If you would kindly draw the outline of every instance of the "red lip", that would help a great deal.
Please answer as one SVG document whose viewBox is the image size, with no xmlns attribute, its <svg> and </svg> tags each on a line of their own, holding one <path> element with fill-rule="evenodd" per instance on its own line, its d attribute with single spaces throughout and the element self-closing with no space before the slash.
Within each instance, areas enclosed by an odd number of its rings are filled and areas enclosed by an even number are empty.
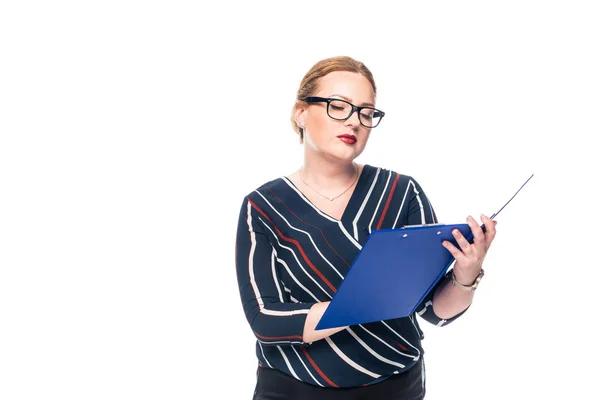
<svg viewBox="0 0 600 400">
<path fill-rule="evenodd" d="M 356 143 L 357 140 L 355 136 L 354 135 L 344 134 L 342 135 L 336 136 L 344 142 L 348 144 L 352 144 Z"/>
</svg>

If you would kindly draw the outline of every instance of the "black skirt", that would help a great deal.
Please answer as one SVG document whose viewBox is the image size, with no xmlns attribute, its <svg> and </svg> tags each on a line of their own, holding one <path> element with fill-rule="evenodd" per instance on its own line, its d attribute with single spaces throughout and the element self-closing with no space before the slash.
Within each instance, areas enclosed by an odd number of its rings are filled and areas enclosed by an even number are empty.
<svg viewBox="0 0 600 400">
<path fill-rule="evenodd" d="M 253 400 L 330 400 L 354 400 L 363 399 L 392 400 L 423 400 L 425 395 L 425 378 L 422 357 L 415 365 L 405 372 L 393 376 L 381 382 L 367 386 L 348 388 L 325 388 L 305 383 L 287 375 L 280 371 L 271 368 L 259 367 L 257 373 L 257 382 Z"/>
</svg>

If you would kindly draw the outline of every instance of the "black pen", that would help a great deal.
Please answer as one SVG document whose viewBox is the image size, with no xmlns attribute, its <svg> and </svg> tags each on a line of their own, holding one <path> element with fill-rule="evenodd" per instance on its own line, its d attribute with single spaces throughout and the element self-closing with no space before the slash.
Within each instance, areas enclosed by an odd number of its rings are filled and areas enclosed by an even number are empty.
<svg viewBox="0 0 600 400">
<path fill-rule="evenodd" d="M 489 218 L 493 220 L 511 201 L 519 192 L 529 181 L 534 175 L 533 173 L 525 182 L 509 200 L 495 213 Z M 486 233 L 486 229 L 485 224 L 482 224 L 481 227 L 484 233 Z M 472 237 L 470 240 L 469 238 L 469 242 L 472 242 Z"/>
</svg>

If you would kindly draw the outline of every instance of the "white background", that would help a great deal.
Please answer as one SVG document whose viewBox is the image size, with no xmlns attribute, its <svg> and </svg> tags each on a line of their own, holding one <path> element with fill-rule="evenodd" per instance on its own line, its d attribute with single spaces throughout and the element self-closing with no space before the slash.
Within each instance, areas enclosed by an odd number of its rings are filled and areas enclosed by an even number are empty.
<svg viewBox="0 0 600 400">
<path fill-rule="evenodd" d="M 598 317 L 597 172 L 600 99 L 599 13 L 594 1 L 431 1 L 394 4 L 382 1 L 214 2 L 181 1 L 2 2 L 0 21 L 0 399 L 162 399 L 251 398 L 255 380 L 254 339 L 244 317 L 238 296 L 234 260 L 234 240 L 239 207 L 245 194 L 265 182 L 298 169 L 303 154 L 288 118 L 301 77 L 318 59 L 345 54 L 365 62 L 374 74 L 379 90 L 377 106 L 387 112 L 359 161 L 415 176 L 431 200 L 442 223 L 462 223 L 468 214 L 494 213 L 532 173 L 533 179 L 498 217 L 498 235 L 485 263 L 486 275 L 469 313 L 444 329 L 424 324 L 429 399 L 597 398 Z"/>
</svg>

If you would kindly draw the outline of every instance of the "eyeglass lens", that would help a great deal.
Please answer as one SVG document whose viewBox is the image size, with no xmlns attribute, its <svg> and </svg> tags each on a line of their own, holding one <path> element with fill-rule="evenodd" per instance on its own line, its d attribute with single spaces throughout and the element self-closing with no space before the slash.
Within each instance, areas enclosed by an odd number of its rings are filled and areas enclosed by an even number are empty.
<svg viewBox="0 0 600 400">
<path fill-rule="evenodd" d="M 333 100 L 329 103 L 328 112 L 330 117 L 335 119 L 342 120 L 349 118 L 352 112 L 352 106 L 344 101 L 337 100 Z M 380 121 L 381 117 L 380 113 L 375 111 L 375 109 L 365 108 L 360 111 L 359 116 L 360 122 L 364 125 L 368 127 L 372 127 L 377 125 Z"/>
</svg>

